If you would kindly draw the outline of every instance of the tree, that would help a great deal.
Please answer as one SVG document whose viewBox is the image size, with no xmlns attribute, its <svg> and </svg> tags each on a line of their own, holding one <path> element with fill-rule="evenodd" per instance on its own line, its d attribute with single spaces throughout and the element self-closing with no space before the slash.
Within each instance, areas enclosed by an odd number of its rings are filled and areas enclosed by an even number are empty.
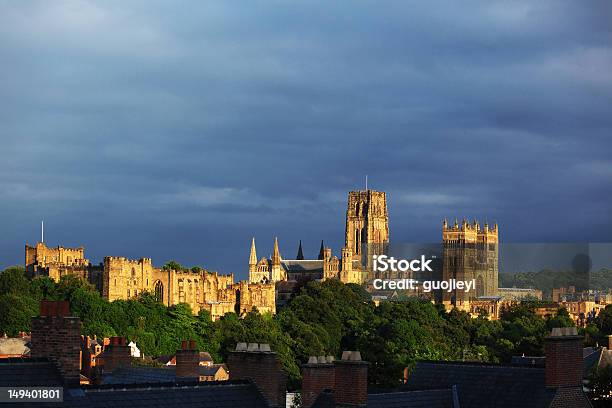
<svg viewBox="0 0 612 408">
<path fill-rule="evenodd" d="M 164 270 L 171 270 L 180 271 L 184 270 L 184 267 L 179 263 L 173 260 L 171 260 L 162 266 L 163 271 Z"/>
<path fill-rule="evenodd" d="M 21 266 L 13 266 L 6 269 L 0 273 L 0 294 L 12 294 L 23 295 L 29 292 L 29 282 L 25 274 L 25 269 Z"/>
<path fill-rule="evenodd" d="M 30 332 L 31 324 L 31 317 L 38 314 L 38 305 L 35 300 L 28 296 L 22 296 L 11 293 L 0 294 L 0 335 L 5 333 L 9 336 L 17 336 L 20 331 Z"/>
</svg>

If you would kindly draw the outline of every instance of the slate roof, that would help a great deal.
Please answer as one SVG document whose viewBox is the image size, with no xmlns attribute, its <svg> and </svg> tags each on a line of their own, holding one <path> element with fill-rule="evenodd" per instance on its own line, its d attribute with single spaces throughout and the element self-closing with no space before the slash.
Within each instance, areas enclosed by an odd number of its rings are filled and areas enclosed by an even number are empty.
<svg viewBox="0 0 612 408">
<path fill-rule="evenodd" d="M 247 408 L 263 408 L 269 406 L 255 385 L 247 381 L 234 381 L 230 382 L 212 382 L 186 386 L 178 386 L 174 384 L 160 384 L 154 385 L 148 384 L 136 385 L 132 387 L 85 389 L 81 397 L 66 397 L 64 406 L 71 407 L 106 408 L 110 406 L 117 408 L 125 407 L 134 408 L 152 408 L 174 406 L 185 408 L 205 408 L 209 407 L 222 408 L 242 407 Z"/>
<path fill-rule="evenodd" d="M 105 373 L 102 380 L 102 385 L 125 384 L 158 383 L 174 382 L 176 378 L 174 365 L 162 368 L 152 367 L 121 367 L 114 370 L 110 373 Z"/>
<path fill-rule="evenodd" d="M 113 388 L 105 388 L 105 387 L 64 390 L 64 403 L 52 403 L 53 407 L 74 408 L 157 408 L 172 406 L 186 408 L 267 408 L 269 405 L 255 385 L 247 381 L 198 383 L 198 385 L 178 386 L 174 384 L 144 384 L 128 386 L 117 386 Z M 27 408 L 34 407 L 39 408 L 41 404 L 20 402 L 13 404 L 3 404 L 3 407 Z"/>
<path fill-rule="evenodd" d="M 511 361 L 511 365 L 524 366 L 531 366 L 543 368 L 545 365 L 546 357 L 542 357 L 538 356 L 539 357 L 519 356 L 512 356 Z"/>
<path fill-rule="evenodd" d="M 149 382 L 137 384 L 110 384 L 97 387 L 91 386 L 72 389 L 64 389 L 64 403 L 52 403 L 53 407 L 81 408 L 157 408 L 172 406 L 184 408 L 232 408 L 236 407 L 253 408 L 270 407 L 254 383 L 249 381 L 239 380 L 235 381 L 205 382 L 201 383 Z M 0 386 L 62 386 L 62 380 L 56 366 L 47 359 L 11 358 L 0 360 Z M 19 402 L 14 404 L 4 403 L 2 407 L 14 407 L 18 408 L 41 407 L 40 403 Z M 160 370 L 165 370 L 173 375 L 175 370 L 134 367 L 132 373 L 157 370 L 156 374 L 160 375 Z"/>
<path fill-rule="evenodd" d="M 6 359 L 0 359 L 0 387 L 17 386 L 59 386 L 63 384 L 62 378 L 55 364 L 44 358 L 8 358 Z"/>
<path fill-rule="evenodd" d="M 321 273 L 323 270 L 323 260 L 286 260 L 282 259 L 281 262 L 281 266 L 288 272 L 293 272 L 295 273 L 300 272 L 304 272 Z"/>
<path fill-rule="evenodd" d="M 453 388 L 446 389 L 437 389 L 394 392 L 368 395 L 367 408 L 460 408 L 454 403 L 453 396 Z M 455 392 L 455 401 L 457 397 Z"/>
<path fill-rule="evenodd" d="M 121 384 L 159 383 L 172 382 L 176 381 L 175 366 L 168 366 L 163 368 L 153 367 L 123 367 L 115 369 L 112 373 L 104 374 L 102 385 Z M 229 372 L 228 367 L 224 364 L 215 364 L 211 366 L 198 366 L 200 376 L 208 376 L 215 375 L 218 370 L 222 367 Z"/>
<path fill-rule="evenodd" d="M 461 408 L 478 408 L 487 407 L 510 408 L 548 407 L 555 394 L 555 389 L 546 389 L 544 368 L 533 367 L 464 362 L 432 362 L 424 361 L 418 362 L 408 377 L 406 388 L 414 390 L 431 388 L 433 386 L 441 388 L 449 388 L 456 385 Z"/>
<path fill-rule="evenodd" d="M 583 377 L 587 378 L 599 364 L 600 359 L 602 354 L 602 349 L 600 348 L 589 347 L 583 349 Z"/>
<path fill-rule="evenodd" d="M 367 408 L 459 408 L 456 392 L 452 387 L 445 389 L 407 390 L 401 391 L 385 392 L 368 394 Z M 335 404 L 332 390 L 324 390 L 317 398 L 311 408 L 335 408 L 343 406 Z"/>
</svg>

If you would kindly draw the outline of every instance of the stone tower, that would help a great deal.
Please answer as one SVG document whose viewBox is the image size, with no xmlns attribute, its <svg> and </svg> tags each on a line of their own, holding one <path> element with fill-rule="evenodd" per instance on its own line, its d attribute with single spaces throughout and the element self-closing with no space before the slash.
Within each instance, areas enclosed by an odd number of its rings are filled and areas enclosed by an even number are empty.
<svg viewBox="0 0 612 408">
<path fill-rule="evenodd" d="M 386 245 L 389 241 L 389 229 L 386 193 L 367 189 L 364 191 L 349 191 L 346 218 L 345 241 L 345 247 L 351 250 L 353 260 L 362 260 L 363 251 L 367 250 L 373 253 L 383 253 Z"/>
<path fill-rule="evenodd" d="M 274 282 L 287 280 L 286 273 L 281 264 L 281 257 L 278 244 L 278 240 L 279 239 L 275 238 L 274 247 L 271 263 L 271 281 Z"/>
<path fill-rule="evenodd" d="M 463 290 L 450 293 L 443 292 L 443 302 L 458 305 L 463 302 L 483 296 L 498 296 L 498 227 L 497 222 L 491 229 L 486 222 L 482 228 L 475 219 L 471 225 L 465 218 L 460 225 L 456 220 L 451 227 L 445 219 L 443 223 L 443 279 L 476 280 L 476 289 L 467 293 Z"/>
<path fill-rule="evenodd" d="M 268 282 L 270 278 L 267 268 L 263 268 L 258 265 L 255 242 L 255 240 L 253 236 L 251 247 L 249 261 L 249 282 L 253 283 Z"/>
</svg>

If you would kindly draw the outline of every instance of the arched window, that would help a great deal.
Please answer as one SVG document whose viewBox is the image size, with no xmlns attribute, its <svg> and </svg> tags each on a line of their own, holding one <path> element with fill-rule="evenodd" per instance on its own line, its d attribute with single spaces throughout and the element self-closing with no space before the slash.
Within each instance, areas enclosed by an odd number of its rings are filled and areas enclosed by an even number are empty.
<svg viewBox="0 0 612 408">
<path fill-rule="evenodd" d="M 164 290 L 163 289 L 163 285 L 161 281 L 157 280 L 155 283 L 154 287 L 154 291 L 156 300 L 163 303 L 163 294 Z"/>
</svg>

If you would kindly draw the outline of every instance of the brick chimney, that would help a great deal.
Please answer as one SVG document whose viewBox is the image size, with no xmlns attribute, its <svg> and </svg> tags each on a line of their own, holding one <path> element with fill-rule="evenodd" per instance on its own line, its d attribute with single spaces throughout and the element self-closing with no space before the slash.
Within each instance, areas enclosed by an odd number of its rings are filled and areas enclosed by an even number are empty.
<svg viewBox="0 0 612 408">
<path fill-rule="evenodd" d="M 31 343 L 31 354 L 32 358 L 44 357 L 48 358 L 57 364 L 64 381 L 66 387 L 78 387 L 80 382 L 81 344 L 81 337 L 80 333 L 81 323 L 79 318 L 70 316 L 69 301 L 53 301 L 41 300 L 40 305 L 40 316 L 32 318 Z"/>
<path fill-rule="evenodd" d="M 106 346 L 102 357 L 104 365 L 104 372 L 111 372 L 120 367 L 131 367 L 131 353 L 125 337 L 120 337 L 116 336 L 110 338 L 110 343 Z"/>
<path fill-rule="evenodd" d="M 334 401 L 336 405 L 362 406 L 366 406 L 367 402 L 367 381 L 368 363 L 361 360 L 361 356 L 359 351 L 343 351 L 342 355 L 342 359 L 334 362 L 335 367 L 334 382 Z"/>
<path fill-rule="evenodd" d="M 307 364 L 302 365 L 302 373 L 303 377 L 301 394 L 302 404 L 302 408 L 309 408 L 315 401 L 321 392 L 334 389 L 335 373 L 334 360 L 332 356 L 325 357 L 323 356 L 310 356 Z"/>
<path fill-rule="evenodd" d="M 235 351 L 230 352 L 228 359 L 228 366 L 230 373 L 230 379 L 251 379 L 261 391 L 265 398 L 271 406 L 275 407 L 284 408 L 286 403 L 286 387 L 287 377 L 283 370 L 279 359 L 276 352 L 272 352 L 268 344 L 248 343 L 238 343 Z"/>
<path fill-rule="evenodd" d="M 175 367 L 177 380 L 199 380 L 199 350 L 197 349 L 196 342 L 192 340 L 188 341 L 184 340 L 181 343 L 181 349 L 176 352 L 176 365 Z"/>
<path fill-rule="evenodd" d="M 583 376 L 583 337 L 578 335 L 576 327 L 567 327 L 563 328 L 553 328 L 550 335 L 545 340 L 545 353 L 546 357 L 545 370 L 545 383 L 547 387 L 581 387 Z"/>
</svg>

